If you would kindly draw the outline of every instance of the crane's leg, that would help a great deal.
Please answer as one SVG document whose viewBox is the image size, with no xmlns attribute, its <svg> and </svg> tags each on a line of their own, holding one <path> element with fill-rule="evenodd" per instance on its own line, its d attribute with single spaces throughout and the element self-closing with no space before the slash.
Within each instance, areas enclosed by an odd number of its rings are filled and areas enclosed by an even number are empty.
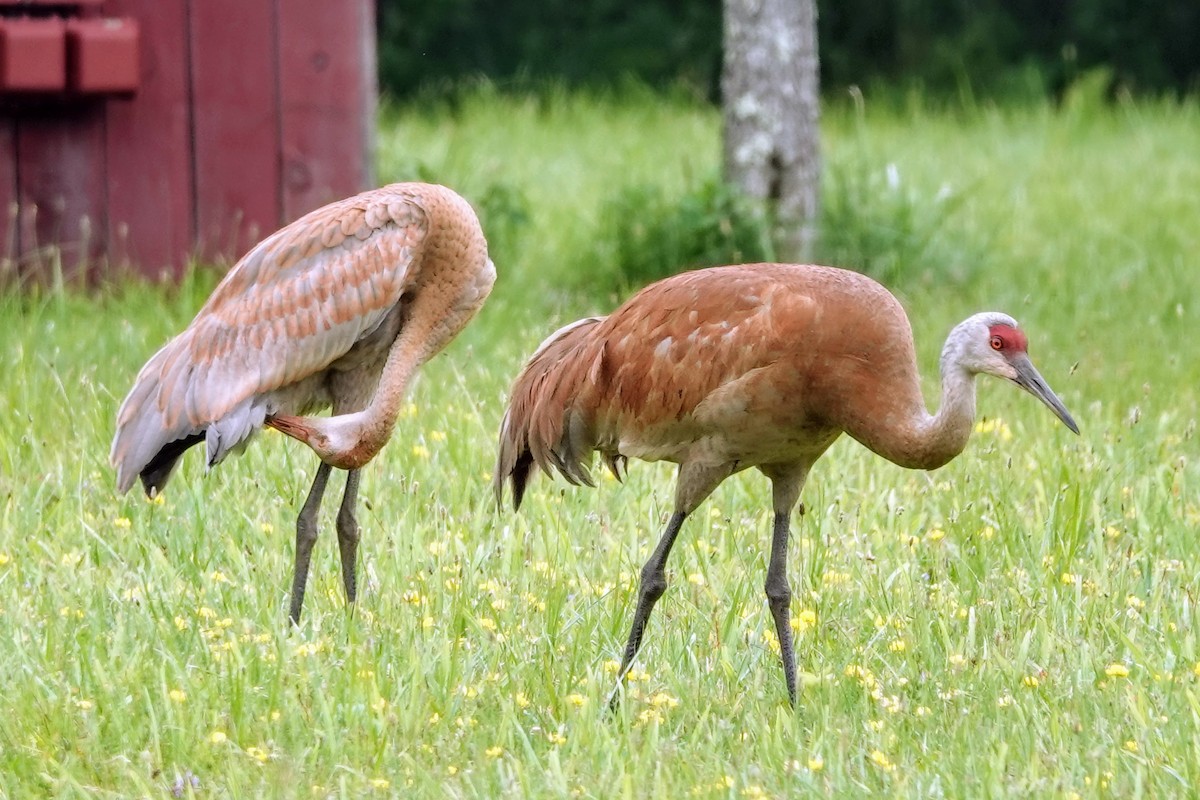
<svg viewBox="0 0 1200 800">
<path fill-rule="evenodd" d="M 332 468 L 324 463 L 320 463 L 310 491 L 297 519 L 296 530 L 296 545 L 294 574 L 291 597 L 290 618 L 294 625 L 299 623 L 304 597 L 312 550 L 317 538 L 317 517 L 330 473 Z"/>
<path fill-rule="evenodd" d="M 761 470 L 773 481 L 774 522 L 770 554 L 765 584 L 765 591 L 778 636 L 786 686 L 790 702 L 794 707 L 796 703 L 796 672 L 792 631 L 790 623 L 790 607 L 792 595 L 787 576 L 787 549 L 790 531 L 790 515 L 797 502 L 807 471 L 807 467 L 796 467 L 788 469 L 765 469 Z"/>
<path fill-rule="evenodd" d="M 358 469 L 348 471 L 345 490 L 336 523 L 342 567 L 342 576 L 348 603 L 354 604 L 357 594 L 356 569 L 357 550 L 360 536 L 360 530 L 355 515 L 360 474 Z"/>
<path fill-rule="evenodd" d="M 623 682 L 641 645 L 645 628 L 654 606 L 667 587 L 665 564 L 684 520 L 733 470 L 728 466 L 714 467 L 700 467 L 685 464 L 680 466 L 676 489 L 675 509 L 658 544 L 641 571 L 638 600 L 631 629 L 618 673 L 617 685 L 609 699 L 609 709 L 613 712 L 619 703 Z"/>
<path fill-rule="evenodd" d="M 790 604 L 792 595 L 786 573 L 786 554 L 789 537 L 790 513 L 775 513 L 770 559 L 765 586 L 769 607 L 773 616 L 779 641 L 786 685 L 790 702 L 794 706 L 796 702 L 796 672 L 792 632 L 790 624 Z"/>
</svg>

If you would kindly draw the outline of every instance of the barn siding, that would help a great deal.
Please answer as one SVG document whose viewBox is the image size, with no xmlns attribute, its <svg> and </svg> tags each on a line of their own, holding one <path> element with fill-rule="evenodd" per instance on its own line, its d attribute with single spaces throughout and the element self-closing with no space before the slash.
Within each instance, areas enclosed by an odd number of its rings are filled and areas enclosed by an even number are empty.
<svg viewBox="0 0 1200 800">
<path fill-rule="evenodd" d="M 279 34 L 281 43 L 279 75 L 282 110 L 283 211 L 289 220 L 338 198 L 361 190 L 372 183 L 369 140 L 374 123 L 374 68 L 364 69 L 363 64 L 374 64 L 373 37 L 363 37 L 364 30 L 373 31 L 373 4 L 368 0 L 331 3 L 325 0 L 287 0 L 279 3 Z M 339 158 L 339 154 L 362 154 L 366 157 Z"/>
<path fill-rule="evenodd" d="M 17 119 L 16 133 L 18 202 L 20 206 L 19 241 L 24 255 L 17 270 L 22 276 L 43 275 L 59 266 L 66 276 L 82 276 L 93 261 L 104 253 L 107 221 L 105 198 L 105 137 L 103 104 L 88 101 L 65 116 L 43 113 Z"/>
<path fill-rule="evenodd" d="M 0 206 L 6 214 L 0 227 L 0 258 L 14 257 L 22 274 L 44 274 L 50 245 L 57 245 L 67 271 L 102 262 L 118 267 L 130 265 L 147 275 L 178 274 L 195 253 L 207 260 L 234 260 L 265 234 L 319 205 L 372 185 L 375 75 L 373 0 L 106 0 L 104 14 L 136 18 L 140 26 L 140 85 L 134 97 L 45 103 L 37 113 L 10 102 L 0 106 Z M 13 199 L 21 203 L 18 223 L 11 223 Z"/>
<path fill-rule="evenodd" d="M 18 252 L 16 210 L 15 203 L 17 196 L 17 179 L 15 158 L 16 126 L 15 120 L 0 117 L 0 215 L 0 285 L 4 282 L 7 272 L 12 269 Z"/>
<path fill-rule="evenodd" d="M 247 3 L 243 0 L 206 0 L 192 3 L 191 52 L 193 95 L 196 108 L 230 108 L 230 113 L 198 115 L 195 125 L 196 202 L 200 252 L 205 259 L 231 259 L 241 254 L 282 221 L 279 157 L 280 135 L 277 39 L 268 32 L 276 29 L 274 2 Z"/>
<path fill-rule="evenodd" d="M 195 239 L 191 145 L 192 140 L 187 61 L 180 55 L 188 52 L 186 4 L 180 1 L 152 0 L 109 0 L 110 13 L 137 18 L 141 26 L 140 89 L 134 99 L 114 99 L 107 102 L 107 136 L 109 227 L 109 260 L 118 269 L 134 268 L 154 277 L 165 271 L 179 275 L 192 252 Z"/>
</svg>

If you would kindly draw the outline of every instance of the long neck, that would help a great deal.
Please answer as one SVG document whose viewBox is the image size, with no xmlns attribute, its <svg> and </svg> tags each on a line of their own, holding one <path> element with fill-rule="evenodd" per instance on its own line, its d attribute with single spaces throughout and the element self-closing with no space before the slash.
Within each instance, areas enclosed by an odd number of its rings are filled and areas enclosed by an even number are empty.
<svg viewBox="0 0 1200 800">
<path fill-rule="evenodd" d="M 370 403 L 361 413 L 363 432 L 361 446 L 370 450 L 372 456 L 380 450 L 390 437 L 408 388 L 418 368 L 428 357 L 428 343 L 432 326 L 425 315 L 415 315 L 406 321 L 391 349 L 380 376 L 379 383 Z"/>
<path fill-rule="evenodd" d="M 921 443 L 920 468 L 931 469 L 940 467 L 962 452 L 974 428 L 976 408 L 976 390 L 974 376 L 959 363 L 952 349 L 952 342 L 948 341 L 941 360 L 941 380 L 942 384 L 941 401 L 937 413 L 930 417 L 918 432 L 917 439 Z"/>
<path fill-rule="evenodd" d="M 919 389 L 914 388 L 913 405 L 907 405 L 884 429 L 875 428 L 873 436 L 863 436 L 860 432 L 852 434 L 877 453 L 903 467 L 915 469 L 935 469 L 942 466 L 963 451 L 974 427 L 975 409 L 975 387 L 973 374 L 962 366 L 957 339 L 952 335 L 943 350 L 941 361 L 941 402 L 936 414 L 929 414 L 920 398 Z"/>
<path fill-rule="evenodd" d="M 427 248 L 421 268 L 421 276 L 414 285 L 413 296 L 397 337 L 390 349 L 372 399 L 364 410 L 350 414 L 309 420 L 311 427 L 335 434 L 332 458 L 318 450 L 324 459 L 335 466 L 343 464 L 364 464 L 372 459 L 389 440 L 410 383 L 421 364 L 438 353 L 476 313 L 489 293 L 495 278 L 494 265 L 488 260 L 482 232 L 474 225 L 453 232 L 458 238 L 438 230 Z"/>
</svg>

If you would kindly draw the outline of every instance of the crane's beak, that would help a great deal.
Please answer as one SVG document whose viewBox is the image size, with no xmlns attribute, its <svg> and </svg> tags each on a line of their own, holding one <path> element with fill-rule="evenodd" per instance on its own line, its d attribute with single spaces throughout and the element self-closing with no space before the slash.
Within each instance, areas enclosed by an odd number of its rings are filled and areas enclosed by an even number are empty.
<svg viewBox="0 0 1200 800">
<path fill-rule="evenodd" d="M 1016 372 L 1014 382 L 1047 405 L 1053 412 L 1072 432 L 1079 434 L 1079 429 L 1076 423 L 1059 398 L 1051 389 L 1026 355 L 1019 355 L 1009 360 Z"/>
</svg>

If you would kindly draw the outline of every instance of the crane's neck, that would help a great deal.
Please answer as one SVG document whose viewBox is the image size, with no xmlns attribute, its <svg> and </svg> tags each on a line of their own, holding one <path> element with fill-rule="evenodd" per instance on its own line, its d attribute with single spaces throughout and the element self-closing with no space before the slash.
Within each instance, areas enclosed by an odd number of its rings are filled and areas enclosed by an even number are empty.
<svg viewBox="0 0 1200 800">
<path fill-rule="evenodd" d="M 974 427 L 976 390 L 973 372 L 963 365 L 959 344 L 952 334 L 943 351 L 941 361 L 941 402 L 936 414 L 931 414 L 923 407 L 910 414 L 904 422 L 893 424 L 886 434 L 864 442 L 876 452 L 897 464 L 906 468 L 931 470 L 942 466 L 963 451 Z"/>
<path fill-rule="evenodd" d="M 920 468 L 934 469 L 945 464 L 963 451 L 974 428 L 976 409 L 976 391 L 974 375 L 962 365 L 952 350 L 952 341 L 948 341 L 943 351 L 941 362 L 941 401 L 937 413 L 928 417 L 918 438 L 922 441 Z"/>
<path fill-rule="evenodd" d="M 394 343 L 381 374 L 378 386 L 370 404 L 361 411 L 325 417 L 300 417 L 288 415 L 275 415 L 267 419 L 267 424 L 308 445 L 326 464 L 341 469 L 358 469 L 373 459 L 389 440 L 407 387 L 426 352 L 422 336 L 412 325 L 407 325 Z"/>
<path fill-rule="evenodd" d="M 381 371 L 377 388 L 368 406 L 361 411 L 328 417 L 289 417 L 277 415 L 268 424 L 308 444 L 328 465 L 344 469 L 358 469 L 376 456 L 390 438 L 406 392 L 419 366 L 439 352 L 480 309 L 496 278 L 495 266 L 487 256 L 486 243 L 469 206 L 456 196 L 449 201 L 460 205 L 446 220 L 436 220 L 425 249 L 418 279 L 414 282 L 407 311 Z"/>
</svg>

